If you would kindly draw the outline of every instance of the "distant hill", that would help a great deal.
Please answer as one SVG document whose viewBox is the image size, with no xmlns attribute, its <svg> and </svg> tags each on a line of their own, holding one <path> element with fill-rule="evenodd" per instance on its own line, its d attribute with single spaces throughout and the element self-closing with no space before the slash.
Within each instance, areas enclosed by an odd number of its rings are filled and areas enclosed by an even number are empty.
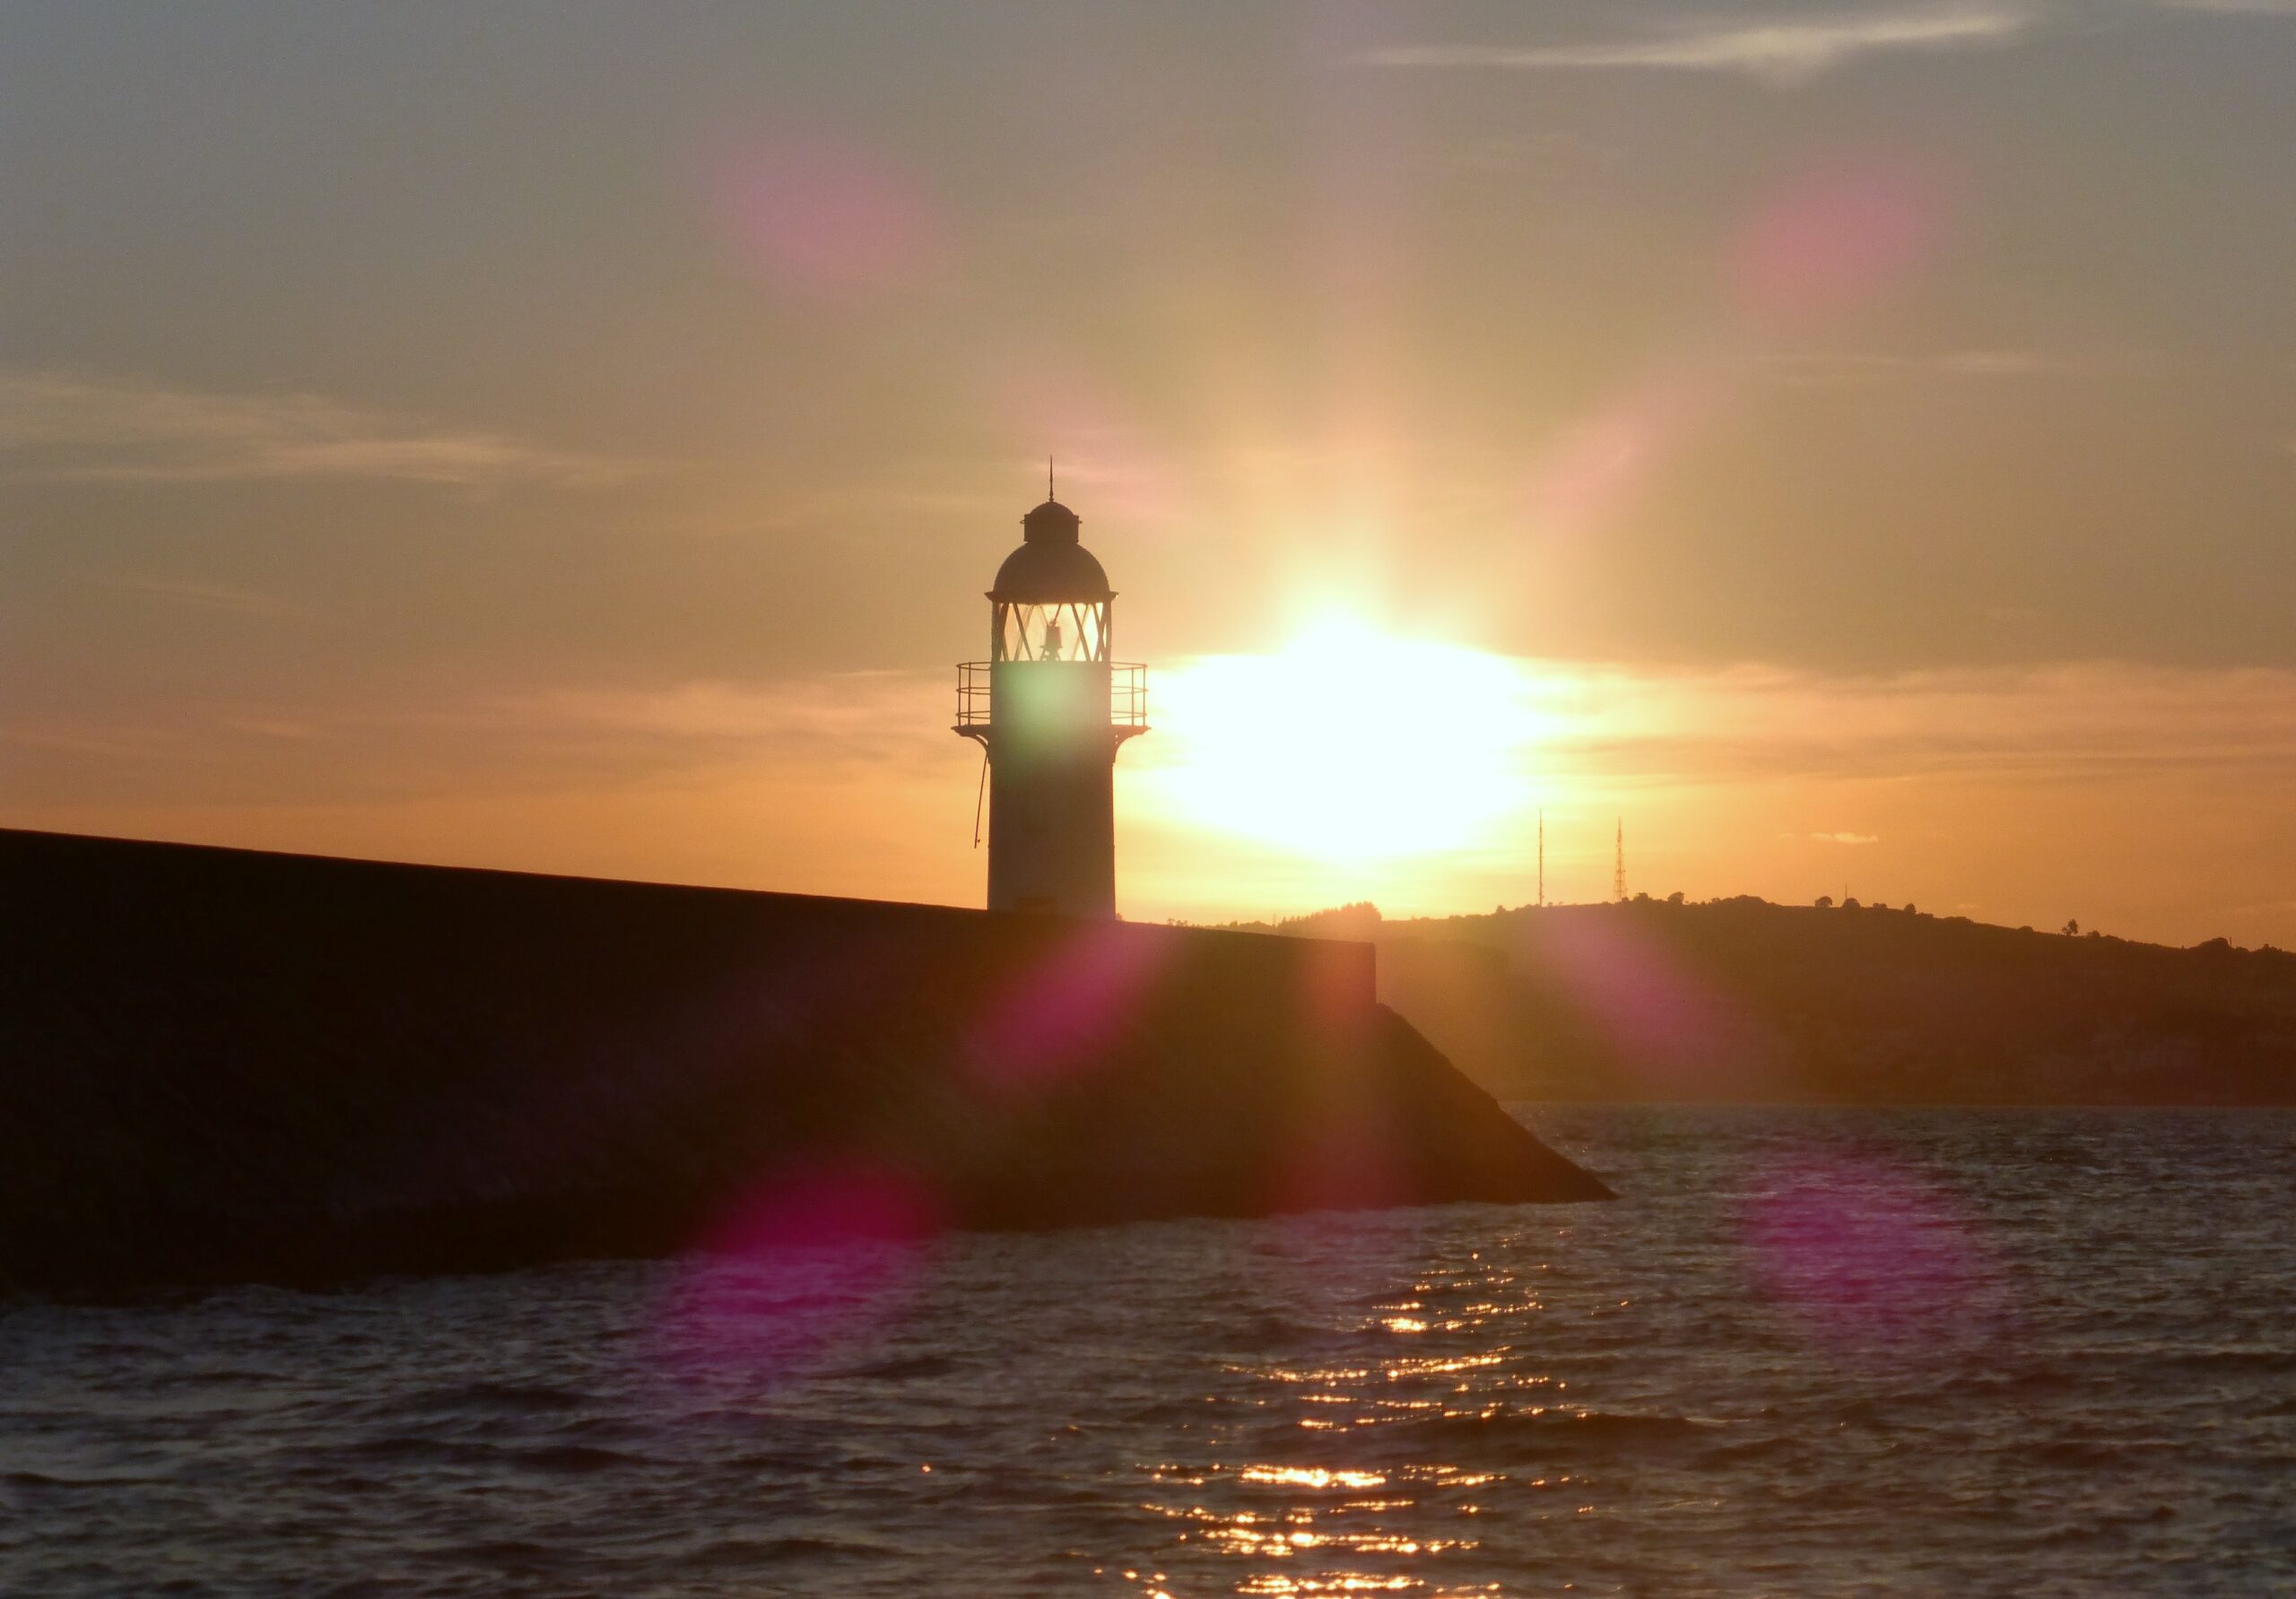
<svg viewBox="0 0 2296 1599">
<path fill-rule="evenodd" d="M 1501 1099 L 2010 1104 L 2296 1105 L 2296 953 L 2235 948 L 2221 938 L 2190 949 L 2005 927 L 1883 907 L 1787 907 L 1747 897 L 1701 903 L 1656 900 L 1502 909 L 1490 915 L 1387 922 L 1371 905 L 1350 906 L 1265 929 L 1303 935 L 1367 939 L 1378 944 L 1380 997 L 1405 1015 L 1468 1073 Z"/>
</svg>

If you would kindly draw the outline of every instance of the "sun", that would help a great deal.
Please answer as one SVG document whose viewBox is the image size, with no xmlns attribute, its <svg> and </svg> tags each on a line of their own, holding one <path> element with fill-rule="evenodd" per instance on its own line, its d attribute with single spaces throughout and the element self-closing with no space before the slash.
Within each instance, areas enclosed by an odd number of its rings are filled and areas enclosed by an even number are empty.
<svg viewBox="0 0 2296 1599">
<path fill-rule="evenodd" d="M 1153 717 L 1161 745 L 1152 768 L 1141 773 L 1177 819 L 1326 862 L 1367 862 L 1472 849 L 1519 821 L 1535 802 L 1535 747 L 1554 724 L 1537 676 L 1520 661 L 1457 646 L 1386 635 L 1359 620 L 1326 620 L 1271 655 L 1205 656 L 1161 673 L 1154 691 Z"/>
</svg>

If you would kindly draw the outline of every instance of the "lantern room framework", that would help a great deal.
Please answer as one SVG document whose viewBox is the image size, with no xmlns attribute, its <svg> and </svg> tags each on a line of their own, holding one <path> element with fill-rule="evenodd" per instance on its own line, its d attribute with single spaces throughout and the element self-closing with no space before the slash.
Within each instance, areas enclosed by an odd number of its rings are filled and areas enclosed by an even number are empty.
<svg viewBox="0 0 2296 1599">
<path fill-rule="evenodd" d="M 1096 604 L 1086 602 L 1045 603 L 1000 601 L 994 604 L 992 614 L 992 659 L 996 661 L 1106 660 L 1112 614 L 1112 600 Z"/>
</svg>

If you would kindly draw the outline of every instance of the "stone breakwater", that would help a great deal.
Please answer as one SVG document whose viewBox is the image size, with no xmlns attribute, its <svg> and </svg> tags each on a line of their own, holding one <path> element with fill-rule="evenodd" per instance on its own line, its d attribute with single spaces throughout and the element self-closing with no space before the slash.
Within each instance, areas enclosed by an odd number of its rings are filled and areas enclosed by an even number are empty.
<svg viewBox="0 0 2296 1599">
<path fill-rule="evenodd" d="M 1602 1183 L 1542 1144 L 1375 998 L 1368 945 L 874 902 L 298 856 L 0 830 L 0 1287 L 74 1292 L 251 1279 L 304 1281 L 880 1236 L 1431 1203 L 1566 1201 L 1609 1197 Z"/>
</svg>

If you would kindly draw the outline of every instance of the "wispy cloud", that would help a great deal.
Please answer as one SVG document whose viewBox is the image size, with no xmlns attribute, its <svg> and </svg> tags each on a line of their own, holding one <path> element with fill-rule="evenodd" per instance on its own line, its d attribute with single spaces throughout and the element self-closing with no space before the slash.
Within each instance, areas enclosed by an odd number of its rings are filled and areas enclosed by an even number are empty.
<svg viewBox="0 0 2296 1599">
<path fill-rule="evenodd" d="M 1779 380 L 1794 383 L 1866 382 L 1918 378 L 1960 378 L 1975 380 L 2099 375 L 2136 364 L 2127 356 L 2080 356 L 2009 347 L 1975 347 L 1916 353 L 1847 351 L 1780 352 L 1768 359 L 1768 369 Z"/>
<path fill-rule="evenodd" d="M 1860 57 L 1890 52 L 1959 50 L 2005 45 L 2034 23 L 2034 13 L 2022 6 L 1963 4 L 1865 13 L 1847 11 L 1747 21 L 1709 19 L 1685 22 L 1635 37 L 1576 43 L 1521 46 L 1440 45 L 1393 48 L 1372 52 L 1363 58 L 1369 65 L 1401 67 L 1467 67 L 1531 71 L 1639 70 L 1738 73 L 1782 85 L 1803 82 Z"/>
<path fill-rule="evenodd" d="M 2220 15 L 2296 17 L 2296 0 L 2155 0 L 2165 10 Z"/>
<path fill-rule="evenodd" d="M 433 727 L 457 726 L 489 741 L 522 740 L 558 751 L 610 752 L 617 761 L 663 762 L 677 767 L 753 760 L 767 752 L 784 760 L 804 760 L 822 770 L 912 762 L 920 742 L 939 748 L 949 687 L 944 673 L 866 670 L 770 682 L 699 680 L 651 688 L 573 688 L 498 698 L 455 712 L 430 713 Z"/>
<path fill-rule="evenodd" d="M 152 378 L 61 369 L 0 370 L 0 475 L 18 480 L 201 482 L 336 478 L 374 479 L 465 486 L 533 483 L 585 487 L 620 481 L 642 469 L 639 464 L 557 450 L 499 432 L 446 428 L 360 409 L 313 395 L 243 393 L 191 389 Z"/>
<path fill-rule="evenodd" d="M 655 685 L 596 685 L 486 692 L 443 700 L 287 694 L 242 700 L 199 695 L 103 714 L 27 705 L 0 712 L 0 765 L 11 773 L 10 802 L 331 804 L 579 793 L 687 785 L 745 774 L 761 782 L 858 793 L 979 760 L 948 734 L 949 682 L 938 671 L 848 673 L 768 681 L 700 680 Z"/>
<path fill-rule="evenodd" d="M 236 586 L 196 579 L 123 576 L 101 580 L 109 588 L 196 610 L 219 612 L 239 616 L 309 621 L 313 613 L 308 607 L 274 595 Z"/>
<path fill-rule="evenodd" d="M 1587 673 L 1575 678 L 1578 726 L 1548 749 L 1573 767 L 1653 780 L 1708 783 L 1801 778 L 1942 778 L 2005 783 L 2159 779 L 2175 772 L 2296 778 L 2296 672 L 2266 668 L 2203 670 L 2103 662 L 2040 667 L 1928 671 L 1881 678 L 1837 678 L 1756 668 L 1683 676 Z"/>
</svg>

